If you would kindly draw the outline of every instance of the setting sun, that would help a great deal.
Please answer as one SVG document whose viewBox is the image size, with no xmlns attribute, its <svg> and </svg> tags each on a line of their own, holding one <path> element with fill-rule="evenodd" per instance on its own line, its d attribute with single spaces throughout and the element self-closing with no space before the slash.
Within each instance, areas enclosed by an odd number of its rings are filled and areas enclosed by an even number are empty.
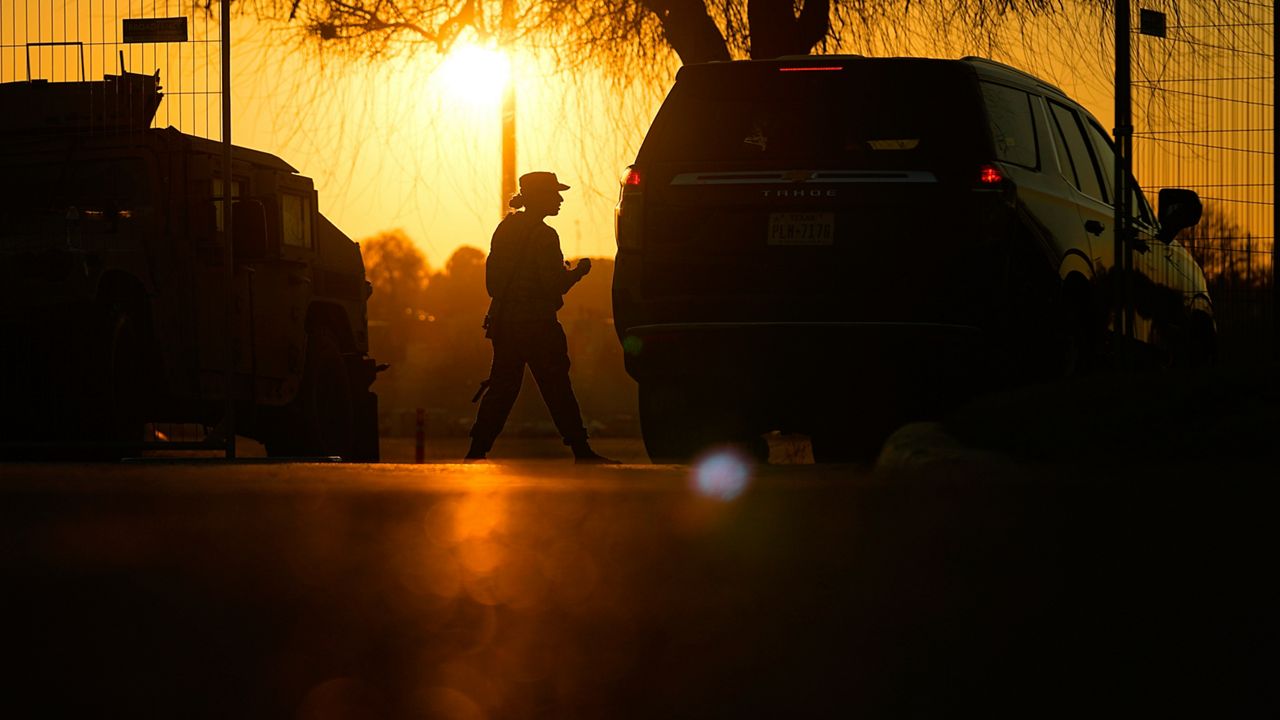
<svg viewBox="0 0 1280 720">
<path fill-rule="evenodd" d="M 454 47 L 439 68 L 440 77 L 450 93 L 474 105 L 497 106 L 511 74 L 510 62 L 507 55 L 500 50 L 463 42 Z"/>
</svg>

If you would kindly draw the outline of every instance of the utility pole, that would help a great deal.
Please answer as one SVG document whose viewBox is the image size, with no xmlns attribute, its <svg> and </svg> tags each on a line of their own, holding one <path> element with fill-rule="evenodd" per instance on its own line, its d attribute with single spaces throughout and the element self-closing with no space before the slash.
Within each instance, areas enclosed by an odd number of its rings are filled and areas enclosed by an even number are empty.
<svg viewBox="0 0 1280 720">
<path fill-rule="evenodd" d="M 1133 136 L 1131 90 L 1131 0 L 1115 0 L 1115 123 L 1114 134 L 1116 139 L 1114 218 L 1114 259 L 1112 271 L 1117 292 L 1115 331 L 1120 345 L 1117 357 L 1123 369 L 1129 366 L 1130 342 L 1133 338 L 1134 312 L 1131 300 L 1133 267 L 1131 240 L 1132 230 L 1130 207 L 1130 172 L 1132 161 L 1132 140 Z"/>
<path fill-rule="evenodd" d="M 509 70 L 503 97 L 502 112 L 501 165 L 502 174 L 501 181 L 500 217 L 505 217 L 510 208 L 507 201 L 516 193 L 516 102 L 513 72 L 510 61 L 510 43 L 514 33 L 514 0 L 503 0 L 501 11 L 500 47 L 508 61 Z"/>
<path fill-rule="evenodd" d="M 236 456 L 236 441 L 234 388 L 236 344 L 234 303 L 235 299 L 235 277 L 233 239 L 233 198 L 231 116 L 231 65 L 230 0 L 222 0 L 220 7 L 222 162 L 223 261 L 226 278 L 225 291 L 225 342 L 226 354 L 224 410 L 222 428 L 226 457 L 233 460 Z"/>
</svg>

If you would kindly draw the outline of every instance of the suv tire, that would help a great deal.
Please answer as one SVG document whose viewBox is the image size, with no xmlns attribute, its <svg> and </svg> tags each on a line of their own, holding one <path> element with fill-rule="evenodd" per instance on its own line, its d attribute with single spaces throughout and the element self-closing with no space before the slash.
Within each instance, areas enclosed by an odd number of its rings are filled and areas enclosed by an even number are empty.
<svg viewBox="0 0 1280 720">
<path fill-rule="evenodd" d="M 1099 340 L 1095 313 L 1091 311 L 1089 302 L 1081 296 L 1082 290 L 1065 294 L 1059 313 L 1058 325 L 1059 331 L 1050 375 L 1047 379 L 1051 381 L 1087 375 L 1097 369 L 1099 354 Z"/>
<path fill-rule="evenodd" d="M 687 393 L 680 384 L 669 382 L 650 380 L 639 383 L 639 409 L 641 432 L 646 451 L 652 461 L 656 463 L 685 463 L 690 461 L 699 449 L 696 436 L 698 429 L 696 420 L 692 415 Z"/>
<path fill-rule="evenodd" d="M 691 383 L 648 380 L 639 384 L 639 399 L 641 431 L 647 453 L 653 462 L 687 463 L 693 460 L 702 452 L 715 447 L 735 447 L 756 462 L 768 462 L 769 446 L 762 433 L 754 432 L 744 413 L 734 403 L 741 403 L 732 392 L 708 392 Z"/>
<path fill-rule="evenodd" d="M 1202 312 L 1196 312 L 1191 315 L 1183 353 L 1182 364 L 1191 368 L 1204 368 L 1211 367 L 1216 363 L 1217 353 L 1217 336 L 1210 316 Z"/>
<path fill-rule="evenodd" d="M 811 448 L 815 463 L 870 463 L 876 460 L 889 433 L 871 425 L 858 426 L 853 424 L 845 425 L 841 424 L 814 430 L 810 435 Z"/>
</svg>

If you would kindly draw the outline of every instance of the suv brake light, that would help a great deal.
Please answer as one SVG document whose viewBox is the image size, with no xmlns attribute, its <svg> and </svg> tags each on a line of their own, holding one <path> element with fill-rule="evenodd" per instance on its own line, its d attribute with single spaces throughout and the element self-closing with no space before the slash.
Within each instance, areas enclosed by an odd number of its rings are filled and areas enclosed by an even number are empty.
<svg viewBox="0 0 1280 720">
<path fill-rule="evenodd" d="M 978 178 L 979 184 L 983 186 L 992 187 L 1000 185 L 1008 180 L 1008 176 L 1004 173 L 996 166 L 992 164 L 986 164 L 979 167 Z"/>
<path fill-rule="evenodd" d="M 973 191 L 985 194 L 989 193 L 998 196 L 1003 202 L 1011 207 L 1016 204 L 1017 194 L 1016 184 L 1011 176 L 999 166 L 993 163 L 984 163 L 978 167 L 976 175 L 976 182 L 973 187 Z"/>
</svg>

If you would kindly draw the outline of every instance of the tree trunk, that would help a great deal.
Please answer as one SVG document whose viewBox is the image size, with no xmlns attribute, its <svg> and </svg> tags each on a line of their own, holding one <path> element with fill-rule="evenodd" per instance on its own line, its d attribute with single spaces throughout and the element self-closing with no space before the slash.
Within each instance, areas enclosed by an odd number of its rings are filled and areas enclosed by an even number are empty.
<svg viewBox="0 0 1280 720">
<path fill-rule="evenodd" d="M 659 18 L 668 42 L 675 51 L 683 64 L 717 61 L 728 61 L 730 57 L 724 37 L 708 13 L 703 0 L 642 0 L 643 4 Z"/>
<path fill-rule="evenodd" d="M 793 0 L 748 0 L 748 21 L 750 37 L 750 55 L 752 59 L 765 59 L 788 55 L 806 55 L 825 38 L 830 28 L 830 0 L 804 0 L 799 16 L 795 15 Z"/>
</svg>

